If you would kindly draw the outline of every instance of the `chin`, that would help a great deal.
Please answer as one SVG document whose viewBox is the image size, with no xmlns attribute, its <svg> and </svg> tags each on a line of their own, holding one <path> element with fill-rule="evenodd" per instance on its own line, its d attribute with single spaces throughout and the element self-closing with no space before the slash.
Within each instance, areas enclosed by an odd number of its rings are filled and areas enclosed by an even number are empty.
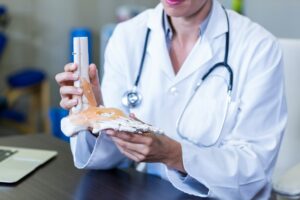
<svg viewBox="0 0 300 200">
<path fill-rule="evenodd" d="M 168 16 L 175 17 L 184 17 L 185 16 L 183 12 L 181 11 L 173 10 L 169 9 L 165 9 L 165 11 Z"/>
<path fill-rule="evenodd" d="M 161 0 L 162 3 L 165 11 L 167 15 L 174 17 L 185 17 L 189 16 L 197 6 L 198 3 L 192 2 L 195 0 Z M 203 0 L 196 0 L 194 1 L 199 1 L 201 2 Z"/>
<path fill-rule="evenodd" d="M 161 0 L 161 2 L 167 15 L 171 16 L 172 17 L 187 17 L 191 16 L 204 7 L 208 3 L 212 1 L 210 0 Z"/>
<path fill-rule="evenodd" d="M 189 15 L 188 9 L 184 6 L 183 5 L 181 6 L 177 6 L 175 7 L 167 5 L 164 5 L 164 10 L 168 16 L 175 17 L 185 17 Z"/>
</svg>

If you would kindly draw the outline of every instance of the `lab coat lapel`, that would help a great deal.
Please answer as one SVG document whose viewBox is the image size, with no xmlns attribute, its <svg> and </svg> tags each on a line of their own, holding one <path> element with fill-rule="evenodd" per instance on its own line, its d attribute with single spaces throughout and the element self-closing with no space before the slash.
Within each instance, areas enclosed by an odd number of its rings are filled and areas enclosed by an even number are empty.
<svg viewBox="0 0 300 200">
<path fill-rule="evenodd" d="M 208 40 L 204 37 L 201 37 L 197 42 L 195 46 L 190 54 L 185 61 L 183 65 L 177 75 L 175 80 L 175 84 L 181 81 L 186 78 L 190 75 L 192 74 L 207 63 L 212 57 L 212 50 Z"/>
<path fill-rule="evenodd" d="M 159 4 L 154 10 L 152 14 L 149 18 L 148 25 L 148 26 L 151 30 L 150 36 L 147 49 L 147 52 L 150 57 L 152 64 L 150 64 L 154 67 L 156 67 L 160 68 L 169 79 L 173 79 L 175 75 L 172 66 L 166 42 L 165 34 L 162 25 L 162 13 L 163 9 L 161 4 Z"/>
<path fill-rule="evenodd" d="M 213 44 L 220 35 L 224 35 L 228 30 L 226 16 L 224 11 L 221 5 L 218 1 L 214 0 L 213 3 L 212 12 L 205 32 L 197 42 L 192 51 L 184 63 L 178 74 L 176 78 L 175 84 L 183 80 L 192 74 L 196 71 L 200 69 L 203 71 L 203 75 L 207 71 L 208 71 L 211 65 L 205 65 L 213 58 L 217 60 L 212 63 L 212 65 L 223 60 L 218 60 L 220 56 L 217 56 L 216 53 L 219 49 L 214 49 Z M 224 48 L 225 41 L 225 37 L 224 40 L 219 40 L 224 43 L 217 44 L 215 48 Z M 219 51 L 223 53 L 225 51 Z M 220 57 L 223 58 L 223 55 Z"/>
<path fill-rule="evenodd" d="M 197 41 L 197 43 L 183 65 L 176 77 L 175 76 L 166 43 L 165 38 L 165 34 L 162 25 L 162 14 L 163 8 L 161 4 L 157 6 L 149 17 L 148 26 L 151 30 L 147 51 L 150 57 L 153 66 L 158 67 L 165 73 L 170 80 L 175 80 L 174 84 L 178 83 L 186 78 L 202 67 L 213 58 L 218 49 L 213 49 L 212 44 L 220 35 L 224 35 L 224 33 L 228 30 L 226 16 L 223 9 L 221 5 L 217 0 L 213 0 L 213 5 L 212 12 L 206 31 L 202 37 Z M 218 48 L 224 47 L 223 43 L 221 43 L 215 47 Z M 215 57 L 219 59 L 219 56 Z M 220 62 L 217 59 L 216 62 Z M 208 68 L 212 66 L 207 66 Z M 225 44 L 225 37 L 224 42 Z"/>
<path fill-rule="evenodd" d="M 205 32 L 205 34 L 208 40 L 211 41 L 222 35 L 228 31 L 227 21 L 226 16 L 221 4 L 216 0 L 213 0 L 213 5 L 211 17 L 208 23 L 207 28 Z"/>
</svg>

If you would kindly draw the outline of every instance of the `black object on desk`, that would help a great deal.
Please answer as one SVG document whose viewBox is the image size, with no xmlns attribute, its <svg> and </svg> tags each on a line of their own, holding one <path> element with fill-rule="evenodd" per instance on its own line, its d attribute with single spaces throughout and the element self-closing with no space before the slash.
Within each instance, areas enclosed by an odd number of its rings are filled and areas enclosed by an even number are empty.
<svg viewBox="0 0 300 200">
<path fill-rule="evenodd" d="M 137 172 L 133 170 L 124 171 L 122 170 L 110 170 L 106 171 L 96 170 L 79 170 L 74 167 L 72 156 L 70 150 L 69 144 L 54 138 L 49 135 L 39 134 L 26 136 L 2 137 L 0 140 L 0 145 L 46 149 L 58 151 L 58 156 L 54 159 L 44 165 L 17 184 L 0 184 L 0 200 L 18 200 L 22 199 L 39 200 L 54 200 L 66 200 L 70 199 L 81 200 L 91 199 L 104 200 L 153 200 L 157 199 L 170 200 L 192 200 L 201 198 L 187 195 L 176 189 L 168 182 L 157 177 Z"/>
</svg>

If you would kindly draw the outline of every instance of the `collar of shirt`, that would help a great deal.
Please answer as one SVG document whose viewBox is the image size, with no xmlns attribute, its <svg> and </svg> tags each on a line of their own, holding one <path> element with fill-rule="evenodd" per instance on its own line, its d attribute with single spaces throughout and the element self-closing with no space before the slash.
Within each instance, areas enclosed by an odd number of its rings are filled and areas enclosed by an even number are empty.
<svg viewBox="0 0 300 200">
<path fill-rule="evenodd" d="M 171 45 L 171 41 L 173 36 L 173 32 L 171 26 L 169 22 L 168 16 L 163 10 L 163 17 L 162 22 L 166 40 L 168 49 L 170 49 Z M 211 9 L 208 15 L 205 19 L 199 26 L 200 32 L 199 30 L 199 35 L 203 35 L 204 34 L 208 24 L 212 11 L 212 9 Z"/>
</svg>

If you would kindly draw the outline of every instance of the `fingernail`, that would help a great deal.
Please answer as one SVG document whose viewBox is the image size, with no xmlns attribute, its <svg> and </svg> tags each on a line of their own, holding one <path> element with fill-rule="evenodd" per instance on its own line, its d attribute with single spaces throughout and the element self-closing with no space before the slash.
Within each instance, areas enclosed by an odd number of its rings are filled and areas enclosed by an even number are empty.
<svg viewBox="0 0 300 200">
<path fill-rule="evenodd" d="M 79 77 L 79 73 L 77 72 L 76 71 L 73 75 L 74 80 L 75 79 L 78 79 Z"/>
<path fill-rule="evenodd" d="M 136 117 L 134 113 L 130 113 L 129 116 L 131 118 L 136 119 Z"/>
<path fill-rule="evenodd" d="M 96 70 L 96 65 L 94 63 L 90 64 L 91 69 L 92 68 L 95 68 Z"/>
<path fill-rule="evenodd" d="M 114 131 L 110 130 L 106 130 L 106 133 L 109 135 L 113 135 L 114 133 Z"/>
<path fill-rule="evenodd" d="M 72 104 L 72 105 L 77 103 L 77 99 L 72 99 L 71 101 L 70 99 L 70 104 Z"/>
<path fill-rule="evenodd" d="M 77 89 L 78 94 L 82 94 L 83 92 L 84 91 L 80 88 Z"/>
</svg>

